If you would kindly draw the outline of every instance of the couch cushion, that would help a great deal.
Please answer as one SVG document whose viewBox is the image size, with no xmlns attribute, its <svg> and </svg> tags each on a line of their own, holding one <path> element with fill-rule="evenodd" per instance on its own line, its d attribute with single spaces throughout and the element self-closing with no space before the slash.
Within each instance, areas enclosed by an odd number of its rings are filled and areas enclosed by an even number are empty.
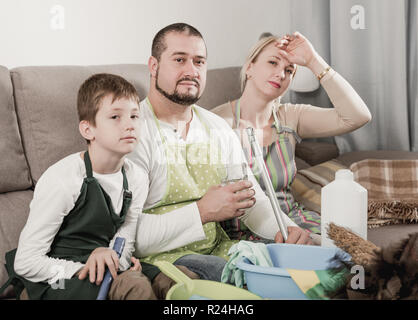
<svg viewBox="0 0 418 320">
<path fill-rule="evenodd" d="M 322 142 L 307 141 L 303 141 L 296 145 L 295 151 L 295 155 L 308 163 L 313 166 L 324 162 L 332 159 L 338 157 L 339 151 L 336 145 L 330 143 Z"/>
<path fill-rule="evenodd" d="M 0 148 L 1 161 L 0 166 L 0 193 L 28 189 L 31 185 L 29 170 L 24 154 L 18 126 L 13 96 L 13 90 L 9 70 L 0 66 Z"/>
<path fill-rule="evenodd" d="M 373 151 L 356 151 L 345 153 L 339 156 L 337 160 L 349 167 L 352 163 L 360 161 L 366 159 L 375 159 L 398 160 L 403 160 L 418 159 L 418 152 L 399 151 L 381 150 L 377 150 Z"/>
<path fill-rule="evenodd" d="M 408 237 L 408 235 L 414 233 L 418 233 L 418 224 L 398 224 L 396 225 L 392 225 L 380 227 L 376 228 L 368 229 L 367 239 L 374 243 L 376 245 L 380 247 L 386 247 L 395 244 L 404 239 Z"/>
<path fill-rule="evenodd" d="M 207 77 L 207 82 L 205 90 L 202 96 L 197 104 L 209 110 L 213 108 L 226 102 L 234 100 L 240 97 L 241 93 L 239 79 L 240 67 L 227 67 L 229 68 L 224 68 L 208 70 Z"/>
<path fill-rule="evenodd" d="M 16 108 L 21 127 L 22 138 L 32 178 L 36 182 L 40 176 L 49 166 L 68 155 L 86 148 L 86 143 L 79 133 L 78 126 L 78 119 L 76 107 L 77 94 L 80 86 L 88 77 L 94 74 L 103 72 L 116 74 L 122 76 L 132 83 L 138 91 L 141 99 L 145 97 L 149 84 L 149 75 L 147 65 L 109 65 L 107 66 L 94 66 L 22 67 L 11 70 L 12 80 L 15 90 Z"/>
<path fill-rule="evenodd" d="M 18 242 L 21 231 L 26 223 L 29 212 L 29 205 L 33 195 L 33 191 L 28 190 L 26 191 L 11 192 L 3 194 L 0 194 L 0 287 L 7 279 L 7 274 L 4 266 L 5 262 L 5 253 L 8 251 L 17 247 Z"/>
<path fill-rule="evenodd" d="M 297 170 L 300 170 L 309 168 L 310 166 L 307 162 L 298 157 L 295 157 L 296 166 Z"/>
</svg>

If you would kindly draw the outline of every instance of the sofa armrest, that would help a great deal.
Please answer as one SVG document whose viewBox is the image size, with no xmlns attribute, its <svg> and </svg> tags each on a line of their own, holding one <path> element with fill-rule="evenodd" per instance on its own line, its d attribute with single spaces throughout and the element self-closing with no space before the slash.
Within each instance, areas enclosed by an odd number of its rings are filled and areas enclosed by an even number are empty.
<svg viewBox="0 0 418 320">
<path fill-rule="evenodd" d="M 309 164 L 313 166 L 321 163 L 335 158 L 339 156 L 339 151 L 336 145 L 334 144 L 323 142 L 319 142 L 303 141 L 296 145 L 295 153 L 296 157 L 298 157 L 305 161 Z"/>
</svg>

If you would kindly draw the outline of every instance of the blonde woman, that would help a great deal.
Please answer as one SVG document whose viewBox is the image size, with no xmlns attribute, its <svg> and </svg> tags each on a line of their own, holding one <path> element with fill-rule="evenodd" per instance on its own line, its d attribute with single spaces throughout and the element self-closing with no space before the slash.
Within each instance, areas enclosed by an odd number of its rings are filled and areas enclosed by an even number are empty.
<svg viewBox="0 0 418 320">
<path fill-rule="evenodd" d="M 320 234 L 320 213 L 307 210 L 293 199 L 290 188 L 296 174 L 296 167 L 294 159 L 295 145 L 304 138 L 326 137 L 344 134 L 357 129 L 371 120 L 371 114 L 362 99 L 344 78 L 331 68 L 315 50 L 310 42 L 301 34 L 297 32 L 281 38 L 272 36 L 261 39 L 252 49 L 241 71 L 241 84 L 242 96 L 237 100 L 228 102 L 211 110 L 226 120 L 235 131 L 240 139 L 248 161 L 263 190 L 266 189 L 258 175 L 244 128 L 253 127 L 257 133 L 258 141 L 263 148 L 265 162 L 282 210 L 299 226 L 314 234 Z M 295 74 L 298 65 L 307 67 L 317 76 L 335 108 L 323 108 L 302 104 L 280 103 L 280 99 L 287 91 Z M 254 238 L 247 229 L 236 221 L 232 220 L 224 225 L 230 235 L 243 239 L 250 239 Z"/>
</svg>

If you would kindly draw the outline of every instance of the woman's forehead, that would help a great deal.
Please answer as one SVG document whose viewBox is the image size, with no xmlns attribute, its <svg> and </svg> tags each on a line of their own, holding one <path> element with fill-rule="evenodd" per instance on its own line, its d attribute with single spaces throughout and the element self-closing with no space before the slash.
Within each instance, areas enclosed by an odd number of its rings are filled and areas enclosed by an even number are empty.
<svg viewBox="0 0 418 320">
<path fill-rule="evenodd" d="M 270 43 L 263 48 L 259 54 L 259 55 L 268 56 L 275 56 L 279 58 L 278 49 L 275 45 L 276 41 L 272 41 L 274 42 Z"/>
<path fill-rule="evenodd" d="M 274 42 L 270 43 L 264 47 L 262 51 L 259 53 L 259 57 L 262 56 L 266 58 L 276 58 L 277 60 L 281 60 L 285 58 L 283 58 L 281 57 L 278 52 L 279 50 L 276 46 L 277 41 L 272 41 Z M 290 63 L 285 59 L 288 63 L 290 67 L 291 66 L 295 66 L 294 65 Z"/>
</svg>

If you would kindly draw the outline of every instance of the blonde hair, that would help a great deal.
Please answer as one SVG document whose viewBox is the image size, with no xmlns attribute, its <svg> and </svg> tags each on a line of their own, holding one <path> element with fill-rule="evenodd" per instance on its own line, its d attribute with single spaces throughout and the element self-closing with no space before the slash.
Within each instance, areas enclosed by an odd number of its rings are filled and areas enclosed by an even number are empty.
<svg viewBox="0 0 418 320">
<path fill-rule="evenodd" d="M 263 49 L 270 44 L 276 41 L 280 41 L 280 38 L 277 36 L 272 35 L 272 36 L 265 37 L 260 39 L 251 49 L 246 59 L 244 64 L 241 69 L 240 74 L 240 82 L 241 92 L 242 94 L 244 90 L 247 82 L 247 77 L 246 73 L 248 68 L 251 63 L 255 62 L 257 58 Z M 295 67 L 295 71 L 293 75 L 296 73 L 296 65 Z"/>
</svg>

